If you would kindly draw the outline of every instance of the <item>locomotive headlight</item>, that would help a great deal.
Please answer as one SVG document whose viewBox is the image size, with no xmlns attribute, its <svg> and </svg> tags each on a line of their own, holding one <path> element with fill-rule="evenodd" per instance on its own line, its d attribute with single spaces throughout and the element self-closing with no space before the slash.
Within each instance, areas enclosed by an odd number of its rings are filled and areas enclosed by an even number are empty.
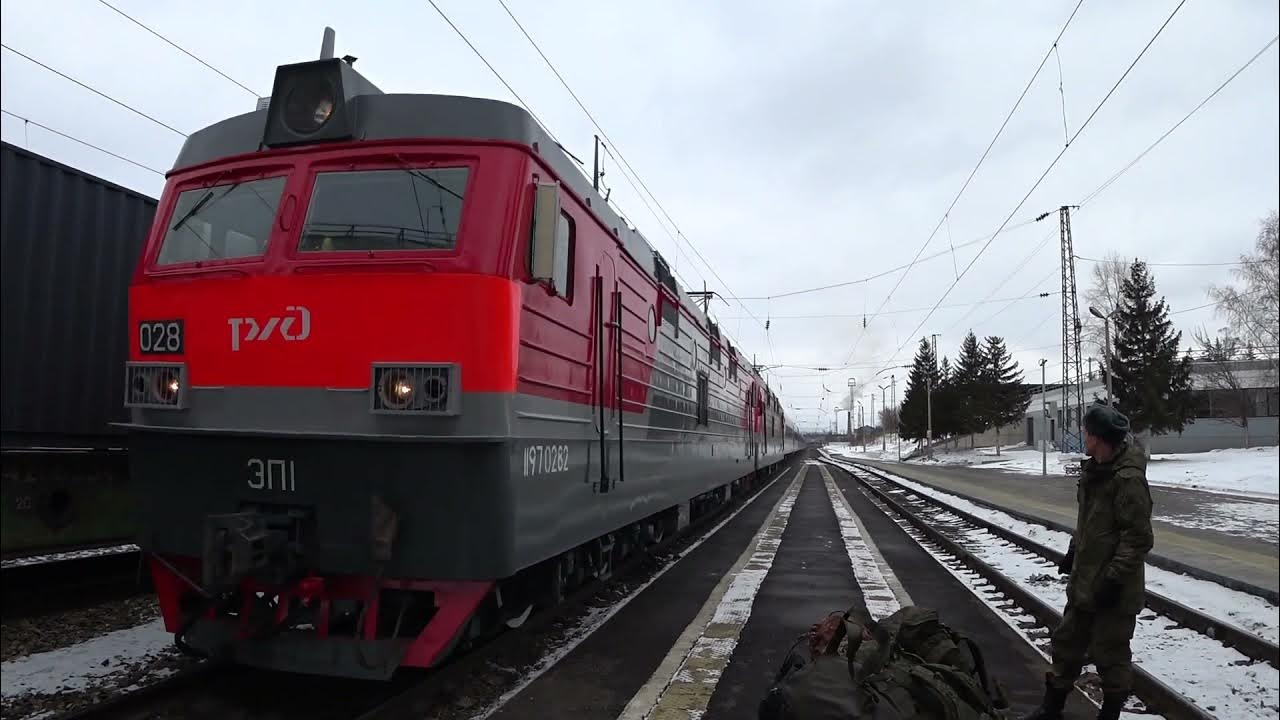
<svg viewBox="0 0 1280 720">
<path fill-rule="evenodd" d="M 312 75 L 298 78 L 296 85 L 288 91 L 284 111 L 284 121 L 291 130 L 301 135 L 309 135 L 323 128 L 333 115 L 335 107 L 334 88 L 325 75 Z"/>
<path fill-rule="evenodd" d="M 450 364 L 392 364 L 375 363 L 372 368 L 372 386 L 370 410 L 375 413 L 450 415 L 457 413 L 459 408 L 459 366 Z"/>
<path fill-rule="evenodd" d="M 181 389 L 181 382 L 178 368 L 167 368 L 158 368 L 153 375 L 152 386 L 152 398 L 166 405 L 175 404 Z"/>
<path fill-rule="evenodd" d="M 178 363 L 137 363 L 131 362 L 126 364 L 125 405 L 129 407 L 180 409 L 185 406 L 186 375 L 185 365 Z"/>
<path fill-rule="evenodd" d="M 361 96 L 382 94 L 380 90 L 352 68 L 349 62 L 335 58 L 278 66 L 271 96 L 265 105 L 266 115 L 262 142 L 269 147 L 282 147 L 294 145 L 347 140 L 358 136 L 358 113 L 356 100 Z"/>
<path fill-rule="evenodd" d="M 415 386 L 409 372 L 405 369 L 386 369 L 378 380 L 376 387 L 376 391 L 381 402 L 382 407 L 389 410 L 406 410 L 411 406 L 415 392 Z"/>
</svg>

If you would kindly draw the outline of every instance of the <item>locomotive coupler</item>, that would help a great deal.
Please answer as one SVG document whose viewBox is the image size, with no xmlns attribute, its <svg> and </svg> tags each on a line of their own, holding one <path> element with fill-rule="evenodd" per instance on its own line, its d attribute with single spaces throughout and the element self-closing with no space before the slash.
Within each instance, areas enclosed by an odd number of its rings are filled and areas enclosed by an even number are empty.
<svg viewBox="0 0 1280 720">
<path fill-rule="evenodd" d="M 297 510 L 271 514 L 253 509 L 244 512 L 206 516 L 205 522 L 202 583 L 206 590 L 215 593 L 232 589 L 249 576 L 270 584 L 284 583 L 296 575 L 302 560 L 301 527 L 305 516 Z"/>
</svg>

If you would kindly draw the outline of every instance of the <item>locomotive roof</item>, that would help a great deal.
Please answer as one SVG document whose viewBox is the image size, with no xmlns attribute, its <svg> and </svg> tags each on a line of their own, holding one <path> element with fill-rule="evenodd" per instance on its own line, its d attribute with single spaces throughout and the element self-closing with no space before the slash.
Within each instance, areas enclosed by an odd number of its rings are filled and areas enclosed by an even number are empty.
<svg viewBox="0 0 1280 720">
<path fill-rule="evenodd" d="M 585 200 L 595 214 L 616 234 L 625 250 L 645 272 L 656 279 L 655 254 L 661 257 L 640 232 L 629 225 L 594 188 L 579 166 L 524 108 L 499 100 L 461 96 L 428 94 L 378 94 L 356 95 L 348 101 L 354 137 L 358 140 L 375 140 L 432 137 L 506 141 L 529 147 L 551 166 L 561 182 Z M 173 171 L 231 156 L 260 151 L 269 109 L 261 108 L 208 126 L 190 135 L 177 156 Z M 672 277 L 682 306 L 705 327 L 708 318 Z"/>
</svg>

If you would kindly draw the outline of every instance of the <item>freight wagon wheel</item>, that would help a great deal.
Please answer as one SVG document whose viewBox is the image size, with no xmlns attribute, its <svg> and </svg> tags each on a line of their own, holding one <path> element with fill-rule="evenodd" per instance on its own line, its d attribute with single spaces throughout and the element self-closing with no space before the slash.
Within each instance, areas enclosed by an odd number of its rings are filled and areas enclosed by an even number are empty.
<svg viewBox="0 0 1280 720">
<path fill-rule="evenodd" d="M 613 568 L 613 556 L 615 548 L 615 542 L 612 532 L 603 537 L 591 543 L 588 558 L 590 562 L 592 576 L 600 580 L 607 580 L 611 577 Z"/>
<path fill-rule="evenodd" d="M 548 562 L 543 575 L 545 584 L 544 601 L 546 607 L 553 607 L 558 605 L 563 601 L 566 591 L 573 587 L 575 571 L 574 552 L 570 551 L 562 554 Z"/>
</svg>

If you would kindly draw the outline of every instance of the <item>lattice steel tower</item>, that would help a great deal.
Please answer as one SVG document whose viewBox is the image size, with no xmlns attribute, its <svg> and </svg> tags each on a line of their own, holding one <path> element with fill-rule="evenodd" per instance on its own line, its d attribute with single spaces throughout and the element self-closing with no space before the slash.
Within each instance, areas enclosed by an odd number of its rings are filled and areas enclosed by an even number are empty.
<svg viewBox="0 0 1280 720">
<path fill-rule="evenodd" d="M 1061 413 L 1062 417 L 1062 452 L 1080 452 L 1084 449 L 1081 425 L 1083 407 L 1083 395 L 1080 346 L 1081 326 L 1078 312 L 1076 278 L 1070 220 L 1070 206 L 1061 206 L 1060 211 L 1060 236 L 1061 242 L 1063 369 Z"/>
</svg>

